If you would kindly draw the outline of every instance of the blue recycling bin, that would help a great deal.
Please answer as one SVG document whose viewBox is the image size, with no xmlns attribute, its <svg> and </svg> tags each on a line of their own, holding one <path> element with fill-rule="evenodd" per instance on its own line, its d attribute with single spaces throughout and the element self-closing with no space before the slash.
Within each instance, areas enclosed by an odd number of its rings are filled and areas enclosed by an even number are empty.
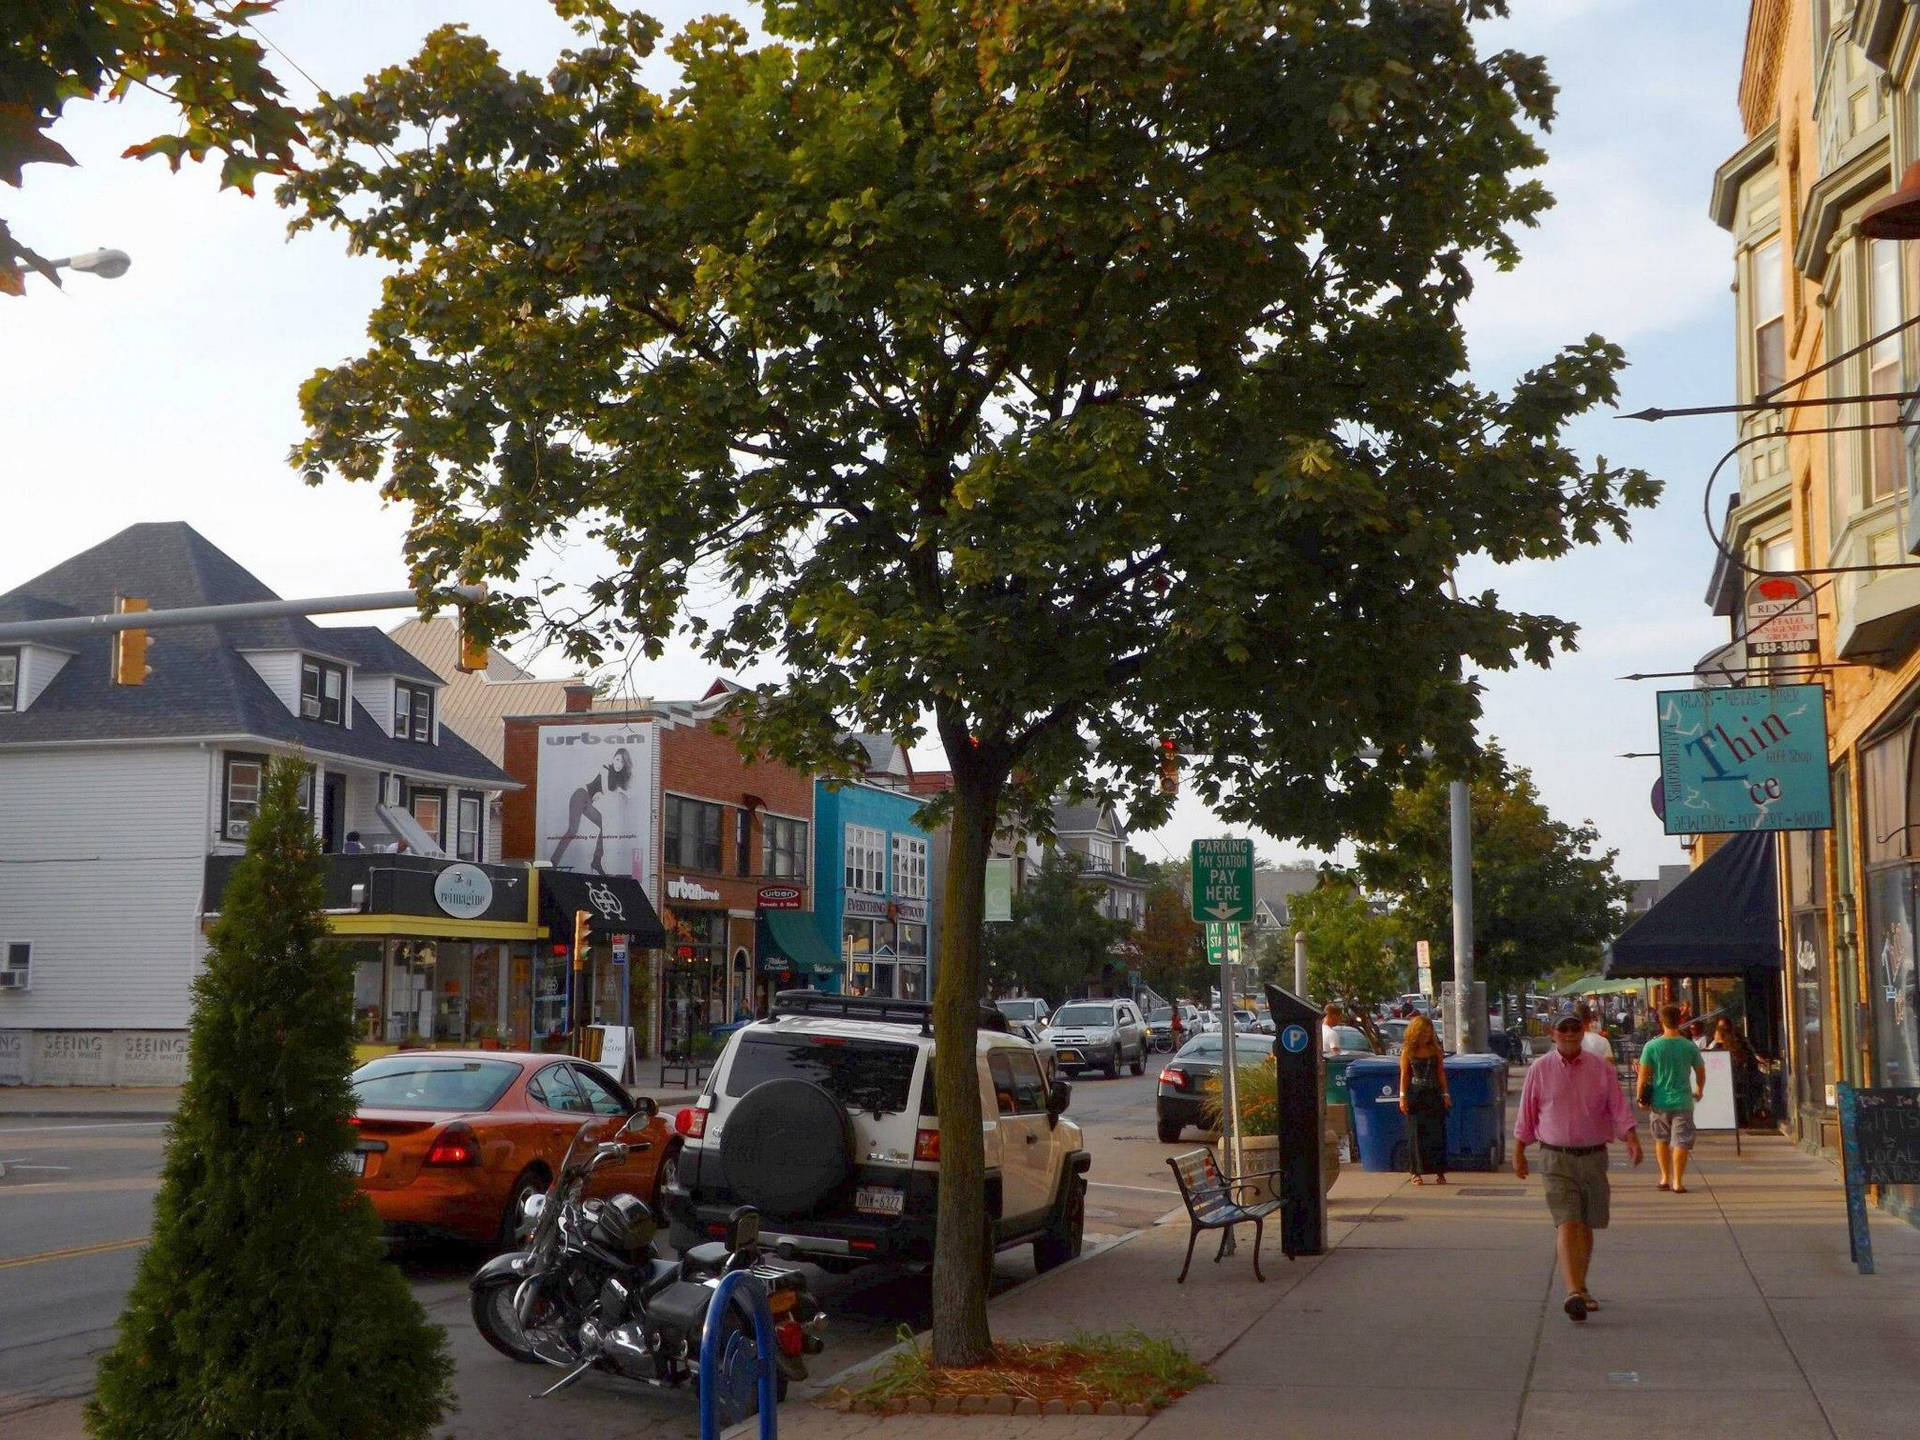
<svg viewBox="0 0 1920 1440">
<path fill-rule="evenodd" d="M 1399 1063 L 1397 1057 L 1360 1056 L 1347 1067 L 1346 1081 L 1361 1168 L 1371 1173 L 1406 1169 L 1408 1161 L 1405 1118 L 1399 1110 Z"/>
<path fill-rule="evenodd" d="M 1498 1170 L 1505 1162 L 1507 1071 L 1506 1057 L 1491 1054 L 1447 1055 L 1445 1062 L 1451 1104 L 1446 1125 L 1449 1168 L 1462 1170 Z"/>
</svg>

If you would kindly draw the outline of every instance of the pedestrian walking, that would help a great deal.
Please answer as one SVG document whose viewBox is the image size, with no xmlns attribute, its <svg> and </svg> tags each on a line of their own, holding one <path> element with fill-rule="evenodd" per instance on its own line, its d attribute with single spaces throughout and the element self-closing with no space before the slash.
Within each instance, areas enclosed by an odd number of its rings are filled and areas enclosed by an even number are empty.
<svg viewBox="0 0 1920 1440">
<path fill-rule="evenodd" d="M 1704 1090 L 1706 1064 L 1702 1054 L 1680 1031 L 1681 1008 L 1671 1003 L 1660 1008 L 1661 1035 L 1646 1045 L 1640 1053 L 1637 1077 L 1638 1091 L 1650 1111 L 1660 1189 L 1686 1194 L 1684 1179 L 1695 1139 L 1694 1107 Z"/>
<path fill-rule="evenodd" d="M 1588 1002 L 1579 1002 L 1575 1008 L 1583 1027 L 1581 1041 L 1583 1049 L 1601 1059 L 1611 1066 L 1614 1062 L 1614 1052 L 1611 1044 L 1601 1029 L 1598 1019 Z"/>
<path fill-rule="evenodd" d="M 1558 1013 L 1553 1024 L 1554 1049 L 1531 1064 L 1524 1083 L 1515 1130 L 1514 1172 L 1523 1181 L 1530 1174 L 1526 1147 L 1537 1142 L 1541 1148 L 1540 1168 L 1550 1214 L 1556 1227 L 1556 1251 L 1567 1293 L 1563 1308 L 1570 1319 L 1581 1324 L 1597 1306 L 1587 1284 L 1595 1231 L 1609 1225 L 1608 1145 L 1615 1139 L 1624 1140 L 1633 1165 L 1644 1159 L 1634 1114 L 1612 1065 L 1584 1049 L 1585 1018 L 1571 1007 Z"/>
<path fill-rule="evenodd" d="M 1344 1023 L 1344 1015 L 1340 1006 L 1334 1002 L 1329 1002 L 1324 1006 L 1321 1030 L 1321 1046 L 1323 1055 L 1338 1053 L 1340 1049 L 1336 1027 Z"/>
<path fill-rule="evenodd" d="M 1417 1015 L 1409 1024 L 1403 1038 L 1400 1059 L 1400 1110 L 1407 1118 L 1409 1168 L 1416 1185 L 1424 1185 L 1427 1173 L 1435 1174 L 1439 1185 L 1446 1185 L 1446 1116 L 1451 1104 L 1444 1067 L 1444 1055 L 1430 1019 Z"/>
</svg>

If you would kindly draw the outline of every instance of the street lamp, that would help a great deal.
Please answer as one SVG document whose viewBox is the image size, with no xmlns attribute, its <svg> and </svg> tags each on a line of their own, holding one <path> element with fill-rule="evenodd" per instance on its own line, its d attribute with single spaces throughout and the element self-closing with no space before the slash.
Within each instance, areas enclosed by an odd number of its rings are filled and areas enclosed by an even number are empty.
<svg viewBox="0 0 1920 1440">
<path fill-rule="evenodd" d="M 115 279 L 125 274 L 131 265 L 131 259 L 125 252 L 117 249 L 100 249 L 54 260 L 50 262 L 53 269 L 69 268 L 80 273 L 94 274 L 104 279 Z"/>
</svg>

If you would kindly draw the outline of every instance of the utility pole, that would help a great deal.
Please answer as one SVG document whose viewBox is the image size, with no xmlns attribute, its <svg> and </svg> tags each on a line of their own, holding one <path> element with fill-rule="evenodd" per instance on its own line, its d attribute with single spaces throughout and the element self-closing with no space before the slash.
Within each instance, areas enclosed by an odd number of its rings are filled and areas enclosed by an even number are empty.
<svg viewBox="0 0 1920 1440">
<path fill-rule="evenodd" d="M 1296 931 L 1294 937 L 1294 995 L 1305 1001 L 1308 997 L 1307 989 L 1308 961 L 1308 941 L 1304 931 Z"/>
<path fill-rule="evenodd" d="M 1456 1053 L 1480 1053 L 1484 1048 L 1484 1015 L 1474 997 L 1474 983 L 1471 809 L 1470 783 L 1465 780 L 1456 780 L 1450 783 L 1451 876 L 1456 1015 L 1447 1018 L 1454 1027 L 1453 1036 Z"/>
</svg>

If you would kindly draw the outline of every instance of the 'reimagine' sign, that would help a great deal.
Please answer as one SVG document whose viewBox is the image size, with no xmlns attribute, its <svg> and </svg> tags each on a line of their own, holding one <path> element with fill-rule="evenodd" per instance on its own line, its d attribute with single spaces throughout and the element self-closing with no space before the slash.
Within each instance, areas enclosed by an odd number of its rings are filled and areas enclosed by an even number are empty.
<svg viewBox="0 0 1920 1440">
<path fill-rule="evenodd" d="M 1665 832 L 1671 835 L 1826 829 L 1832 826 L 1824 686 L 1812 685 L 1661 691 L 1657 697 Z"/>
</svg>

